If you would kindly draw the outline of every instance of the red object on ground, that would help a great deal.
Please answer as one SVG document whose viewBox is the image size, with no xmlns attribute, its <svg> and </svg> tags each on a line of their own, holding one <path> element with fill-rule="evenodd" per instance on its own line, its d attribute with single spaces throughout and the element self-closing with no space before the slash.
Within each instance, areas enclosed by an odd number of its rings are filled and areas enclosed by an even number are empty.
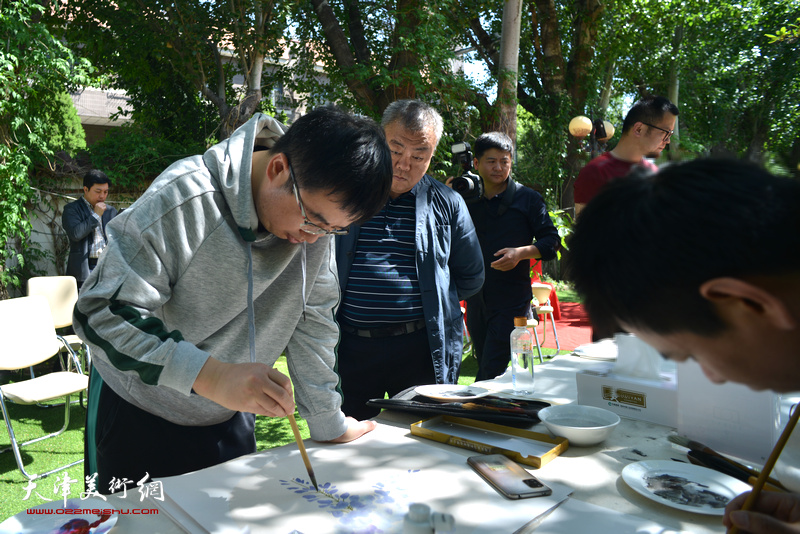
<svg viewBox="0 0 800 534">
<path fill-rule="evenodd" d="M 573 350 L 580 345 L 591 342 L 592 329 L 588 316 L 580 303 L 570 303 L 564 302 L 560 304 L 561 317 L 556 324 L 561 350 Z M 545 342 L 543 348 L 556 348 L 555 337 L 553 333 L 551 324 L 548 318 L 546 322 L 547 333 Z M 542 323 L 537 328 L 540 341 L 542 338 Z"/>
</svg>

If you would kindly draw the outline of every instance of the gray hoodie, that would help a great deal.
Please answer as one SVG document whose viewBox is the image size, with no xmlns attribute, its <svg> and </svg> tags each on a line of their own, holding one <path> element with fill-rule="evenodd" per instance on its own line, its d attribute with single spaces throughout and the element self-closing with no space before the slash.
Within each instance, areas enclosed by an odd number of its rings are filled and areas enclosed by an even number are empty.
<svg viewBox="0 0 800 534">
<path fill-rule="evenodd" d="M 93 364 L 103 379 L 121 397 L 144 410 L 178 424 L 196 426 L 217 424 L 230 418 L 234 412 L 192 392 L 193 382 L 210 355 L 223 362 L 236 363 L 254 360 L 272 365 L 285 349 L 299 413 L 308 421 L 313 440 L 328 440 L 340 436 L 346 429 L 335 367 L 335 347 L 340 336 L 333 316 L 340 299 L 332 239 L 325 235 L 312 244 L 295 245 L 260 230 L 251 189 L 251 165 L 254 144 L 271 146 L 283 130 L 275 120 L 258 113 L 225 141 L 212 147 L 203 155 L 179 160 L 163 172 L 139 200 L 108 224 L 109 243 L 99 263 L 85 283 L 75 310 L 75 330 L 92 348 Z M 248 324 L 248 312 L 254 319 L 254 327 Z"/>
</svg>

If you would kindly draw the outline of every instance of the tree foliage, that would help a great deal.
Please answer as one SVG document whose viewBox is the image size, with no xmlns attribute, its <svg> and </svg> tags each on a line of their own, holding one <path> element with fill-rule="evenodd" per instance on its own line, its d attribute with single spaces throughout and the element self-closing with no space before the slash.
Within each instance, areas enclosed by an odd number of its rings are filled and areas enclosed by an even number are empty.
<svg viewBox="0 0 800 534">
<path fill-rule="evenodd" d="M 524 183 L 540 185 L 548 192 L 547 196 L 556 206 L 572 206 L 572 182 L 585 159 L 577 141 L 567 135 L 566 127 L 572 116 L 583 113 L 598 77 L 594 64 L 595 50 L 604 13 L 603 4 L 596 0 L 569 2 L 549 0 L 531 0 L 524 5 L 519 54 L 519 81 L 517 92 L 518 103 L 530 116 L 521 118 L 523 135 L 518 135 L 519 157 L 528 157 L 524 164 L 518 167 L 517 177 Z M 469 13 L 466 37 L 494 77 L 498 76 L 499 50 L 495 36 L 500 34 L 502 22 L 496 14 L 502 12 L 502 2 L 487 3 L 480 11 L 469 10 L 469 2 L 463 1 L 461 7 Z M 497 128 L 496 118 L 492 115 L 484 124 L 484 131 Z M 525 121 L 536 120 L 536 128 L 525 127 Z"/>
<path fill-rule="evenodd" d="M 93 145 L 90 150 L 91 166 L 104 171 L 112 182 L 115 195 L 122 193 L 136 196 L 142 193 L 154 178 L 173 162 L 188 156 L 203 152 L 204 148 L 201 142 L 192 145 L 185 140 L 173 141 L 147 131 L 146 127 L 138 123 L 132 123 L 110 131 L 104 138 Z"/>
<path fill-rule="evenodd" d="M 66 91 L 59 91 L 45 105 L 42 116 L 42 137 L 48 149 L 48 153 L 63 151 L 74 157 L 79 151 L 86 149 L 85 133 L 83 129 L 71 96 Z"/>
<path fill-rule="evenodd" d="M 266 59 L 280 57 L 284 32 L 288 26 L 282 1 L 232 0 L 228 2 L 209 2 L 198 0 L 157 1 L 125 0 L 110 2 L 103 0 L 62 0 L 58 14 L 66 38 L 80 47 L 96 66 L 108 74 L 108 86 L 125 90 L 132 96 L 134 108 L 156 122 L 164 120 L 180 125 L 173 131 L 194 132 L 186 123 L 191 119 L 203 119 L 200 125 L 204 136 L 208 137 L 206 104 L 210 103 L 217 112 L 220 138 L 225 138 L 252 115 L 262 99 L 262 75 Z"/>
<path fill-rule="evenodd" d="M 225 132 L 250 116 L 263 85 L 296 90 L 308 107 L 332 101 L 377 118 L 389 103 L 399 98 L 420 98 L 434 104 L 446 119 L 446 136 L 437 155 L 439 162 L 448 158 L 447 142 L 473 139 L 482 132 L 499 128 L 498 103 L 489 96 L 500 75 L 498 65 L 503 0 L 383 0 L 369 3 L 346 0 L 295 2 L 240 0 L 229 2 L 123 0 L 112 4 L 98 0 L 77 0 L 63 3 L 61 16 L 73 21 L 63 29 L 71 41 L 86 44 L 82 50 L 107 72 L 109 83 L 132 94 L 136 120 L 151 130 L 160 127 L 196 138 L 209 136 L 208 105 L 214 105 Z M 708 2 L 675 0 L 530 0 L 523 5 L 517 101 L 537 125 L 518 136 L 521 181 L 543 186 L 554 205 L 571 207 L 573 178 L 588 158 L 579 141 L 568 135 L 566 125 L 576 114 L 603 115 L 618 126 L 633 99 L 647 93 L 674 95 L 682 110 L 679 125 L 681 146 L 690 153 L 724 150 L 762 160 L 774 154 L 791 168 L 791 157 L 800 158 L 798 135 L 798 48 L 791 38 L 800 0 L 757 0 Z M 491 77 L 483 87 L 452 71 L 455 59 L 485 63 Z M 258 70 L 264 59 L 277 69 Z M 475 52 L 463 56 L 455 51 L 467 47 Z"/>
<path fill-rule="evenodd" d="M 10 289 L 19 288 L 28 269 L 32 267 L 31 256 L 38 252 L 30 243 L 32 190 L 29 183 L 28 172 L 34 158 L 52 156 L 55 132 L 68 132 L 64 114 L 58 112 L 59 95 L 63 95 L 64 91 L 88 80 L 89 63 L 82 59 L 78 59 L 40 23 L 45 7 L 35 0 L 0 1 L 0 127 L 0 239 L 2 254 L 0 261 L 0 298 L 7 297 Z"/>
<path fill-rule="evenodd" d="M 749 158 L 764 164 L 773 154 L 788 167 L 796 167 L 800 157 L 791 161 L 791 149 L 800 135 L 800 49 L 788 39 L 771 41 L 767 34 L 795 19 L 800 9 L 800 1 L 749 0 L 738 2 L 721 1 L 712 3 L 654 0 L 637 0 L 633 2 L 619 2 L 614 12 L 612 28 L 604 42 L 606 53 L 602 56 L 616 61 L 614 85 L 618 93 L 636 95 L 651 93 L 667 95 L 673 83 L 680 85 L 680 141 L 690 153 L 725 153 Z"/>
<path fill-rule="evenodd" d="M 402 0 L 361 3 L 350 0 L 327 1 L 313 0 L 307 3 L 298 3 L 294 12 L 296 39 L 292 40 L 291 54 L 296 60 L 293 75 L 301 90 L 328 101 L 343 101 L 349 106 L 378 118 L 389 103 L 399 99 L 420 97 L 441 107 L 444 112 L 457 101 L 463 103 L 471 88 L 464 78 L 453 73 L 454 46 L 462 40 L 451 16 L 458 6 L 454 0 Z M 313 70 L 320 64 L 329 76 L 330 83 L 320 82 Z"/>
</svg>

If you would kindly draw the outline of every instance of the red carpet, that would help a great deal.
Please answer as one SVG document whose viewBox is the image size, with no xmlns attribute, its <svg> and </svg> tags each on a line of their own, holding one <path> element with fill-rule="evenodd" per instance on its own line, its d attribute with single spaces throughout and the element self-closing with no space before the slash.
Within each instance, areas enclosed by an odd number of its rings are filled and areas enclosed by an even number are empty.
<svg viewBox="0 0 800 534">
<path fill-rule="evenodd" d="M 556 320 L 556 326 L 561 350 L 573 350 L 580 345 L 591 342 L 592 329 L 587 315 L 580 303 L 572 303 L 560 302 L 560 319 Z M 546 322 L 546 337 L 545 342 L 541 345 L 545 348 L 556 348 L 555 337 L 553 333 L 549 316 Z M 540 341 L 542 340 L 542 322 L 537 328 Z"/>
</svg>

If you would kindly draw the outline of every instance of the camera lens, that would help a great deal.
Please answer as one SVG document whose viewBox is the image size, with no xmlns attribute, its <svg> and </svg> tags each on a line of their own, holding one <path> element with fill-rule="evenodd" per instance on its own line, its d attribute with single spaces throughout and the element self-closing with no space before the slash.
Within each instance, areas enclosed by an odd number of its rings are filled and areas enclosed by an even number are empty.
<svg viewBox="0 0 800 534">
<path fill-rule="evenodd" d="M 471 191 L 475 188 L 474 182 L 462 176 L 459 176 L 454 179 L 452 183 L 452 188 L 456 191 L 461 194 L 467 193 Z"/>
</svg>

